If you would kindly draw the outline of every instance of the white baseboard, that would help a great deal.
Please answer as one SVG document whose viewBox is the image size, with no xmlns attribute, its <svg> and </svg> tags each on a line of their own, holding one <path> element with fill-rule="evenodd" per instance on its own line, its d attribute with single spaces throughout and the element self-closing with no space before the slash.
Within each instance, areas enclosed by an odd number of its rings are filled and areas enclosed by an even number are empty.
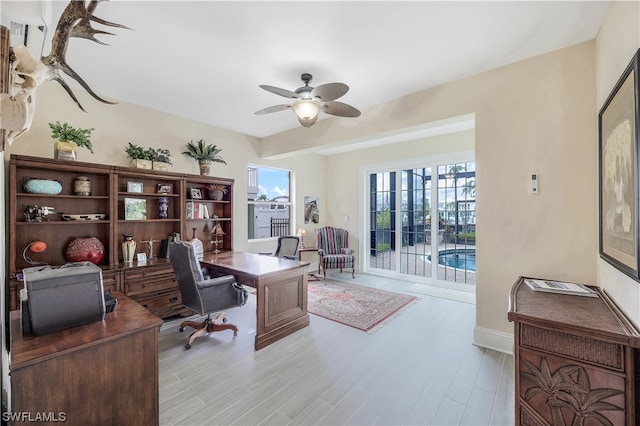
<svg viewBox="0 0 640 426">
<path fill-rule="evenodd" d="M 494 350 L 508 354 L 513 355 L 513 351 L 514 339 L 512 334 L 500 332 L 494 330 L 476 326 L 474 329 L 474 345 Z"/>
</svg>

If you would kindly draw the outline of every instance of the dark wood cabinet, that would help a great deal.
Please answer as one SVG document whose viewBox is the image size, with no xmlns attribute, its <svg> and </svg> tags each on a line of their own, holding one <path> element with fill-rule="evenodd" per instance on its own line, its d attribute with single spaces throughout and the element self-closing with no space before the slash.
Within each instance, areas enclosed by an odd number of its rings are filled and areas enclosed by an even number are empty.
<svg viewBox="0 0 640 426">
<path fill-rule="evenodd" d="M 75 238 L 96 237 L 103 243 L 105 254 L 101 264 L 105 289 L 121 291 L 146 307 L 157 316 L 165 317 L 190 314 L 182 305 L 177 285 L 170 262 L 166 259 L 159 259 L 162 240 L 179 233 L 183 239 L 191 239 L 194 235 L 202 241 L 206 253 L 214 250 L 231 251 L 233 238 L 232 213 L 234 180 L 230 179 L 186 174 L 17 155 L 12 155 L 10 160 L 9 197 L 9 310 L 18 309 L 19 291 L 23 284 L 17 279 L 17 274 L 30 265 L 23 259 L 23 252 L 30 242 L 37 240 L 47 243 L 46 251 L 28 254 L 33 260 L 54 266 L 66 263 L 65 249 Z M 122 243 L 124 234 L 131 234 L 136 242 L 136 253 L 145 253 L 150 259 L 144 264 L 123 262 Z M 62 189 L 44 193 L 47 189 L 34 192 L 32 187 L 25 187 L 25 182 L 35 179 L 47 183 L 57 182 Z M 76 179 L 82 175 L 90 181 L 91 192 L 79 195 L 75 189 Z M 195 203 L 205 207 L 197 217 L 187 216 L 187 210 Z M 211 185 L 223 188 L 223 197 L 213 200 Z M 68 220 L 63 215 L 79 216 L 88 214 L 91 219 Z M 218 223 L 224 234 L 216 237 L 211 232 Z M 142 206 L 142 211 L 132 212 L 126 208 L 133 205 Z M 165 203 L 167 214 L 160 214 L 159 202 Z"/>
<path fill-rule="evenodd" d="M 524 282 L 524 278 L 520 278 L 513 287 L 510 295 L 509 320 L 514 322 L 515 408 L 515 417 L 517 425 L 589 425 L 594 424 L 637 425 L 640 407 L 640 334 L 604 292 L 595 286 L 599 297 L 589 297 L 547 293 L 531 290 Z"/>
<path fill-rule="evenodd" d="M 11 347 L 10 364 L 12 413 L 25 413 L 29 416 L 13 424 L 26 424 L 41 416 L 38 424 L 99 425 L 159 425 L 158 336 L 162 321 L 122 294 L 115 293 L 118 299 L 118 310 L 106 315 L 104 320 L 38 337 L 22 335 L 19 312 L 12 312 L 11 323 Z"/>
</svg>

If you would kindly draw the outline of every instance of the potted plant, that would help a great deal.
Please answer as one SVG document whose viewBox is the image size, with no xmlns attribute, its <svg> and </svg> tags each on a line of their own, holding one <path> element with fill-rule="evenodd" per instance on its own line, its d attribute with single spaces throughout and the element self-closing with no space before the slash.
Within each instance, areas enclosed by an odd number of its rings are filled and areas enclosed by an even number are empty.
<svg viewBox="0 0 640 426">
<path fill-rule="evenodd" d="M 226 186 L 221 184 L 210 184 L 206 186 L 206 187 L 208 191 L 208 197 L 209 199 L 218 201 L 223 199 L 224 195 L 227 194 L 228 190 Z"/>
<path fill-rule="evenodd" d="M 201 139 L 196 142 L 192 141 L 186 144 L 187 150 L 182 153 L 192 158 L 199 163 L 200 171 L 200 175 L 209 175 L 210 171 L 210 164 L 213 162 L 227 164 L 219 154 L 222 151 L 215 145 L 205 144 L 205 140 Z"/>
<path fill-rule="evenodd" d="M 48 123 L 52 131 L 52 137 L 57 140 L 54 146 L 54 158 L 57 159 L 76 160 L 76 147 L 82 147 L 87 148 L 93 154 L 93 149 L 91 139 L 91 133 L 95 128 L 87 129 L 77 129 L 71 126 L 67 123 L 61 124 L 58 120 L 54 123 Z"/>
<path fill-rule="evenodd" d="M 161 148 L 151 149 L 153 151 L 152 158 L 153 166 L 152 166 L 154 170 L 167 171 L 170 165 L 172 167 L 171 158 L 171 152 L 167 149 Z"/>
<path fill-rule="evenodd" d="M 128 142 L 128 147 L 124 150 L 130 160 L 131 167 L 146 169 L 152 169 L 153 164 L 152 161 L 155 152 L 152 148 L 147 149 L 135 144 Z"/>
</svg>

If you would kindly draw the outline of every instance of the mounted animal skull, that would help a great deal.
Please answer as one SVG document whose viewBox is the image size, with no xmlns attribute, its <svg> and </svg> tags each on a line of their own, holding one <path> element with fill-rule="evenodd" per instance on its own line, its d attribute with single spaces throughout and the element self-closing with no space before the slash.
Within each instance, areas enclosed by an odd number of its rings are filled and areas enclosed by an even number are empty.
<svg viewBox="0 0 640 426">
<path fill-rule="evenodd" d="M 9 130 L 7 139 L 9 144 L 18 137 L 30 129 L 34 113 L 36 89 L 45 81 L 52 80 L 58 82 L 66 91 L 80 109 L 86 112 L 71 89 L 61 76 L 60 70 L 78 82 L 84 89 L 96 99 L 104 103 L 111 104 L 115 103 L 104 99 L 97 95 L 89 86 L 67 63 L 65 57 L 70 37 L 84 38 L 102 44 L 106 44 L 95 38 L 95 34 L 113 34 L 102 30 L 94 29 L 91 25 L 91 21 L 108 26 L 129 29 L 131 28 L 104 20 L 93 15 L 98 3 L 105 0 L 92 0 L 87 4 L 82 0 L 72 0 L 63 11 L 55 30 L 52 41 L 51 52 L 39 60 L 34 59 L 24 45 L 13 47 L 11 51 L 10 87 L 8 95 L 3 94 L 2 103 L 2 128 Z"/>
</svg>

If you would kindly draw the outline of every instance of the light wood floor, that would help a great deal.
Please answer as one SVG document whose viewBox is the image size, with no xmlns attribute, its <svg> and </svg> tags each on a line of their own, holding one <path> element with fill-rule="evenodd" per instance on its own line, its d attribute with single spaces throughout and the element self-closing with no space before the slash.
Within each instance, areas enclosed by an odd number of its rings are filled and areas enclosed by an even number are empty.
<svg viewBox="0 0 640 426">
<path fill-rule="evenodd" d="M 191 350 L 185 352 L 184 345 L 188 332 L 178 333 L 178 320 L 167 321 L 160 332 L 160 425 L 442 425 L 513 425 L 513 360 L 511 356 L 471 345 L 475 320 L 475 305 L 421 294 L 409 293 L 415 284 L 362 275 L 353 280 L 349 274 L 333 273 L 333 278 L 416 295 L 420 300 L 372 335 L 313 315 L 310 326 L 258 352 L 254 352 L 255 298 L 251 297 L 247 305 L 227 311 L 230 321 L 240 327 L 239 336 L 233 340 L 231 330 L 213 334 L 195 341 Z"/>
</svg>

